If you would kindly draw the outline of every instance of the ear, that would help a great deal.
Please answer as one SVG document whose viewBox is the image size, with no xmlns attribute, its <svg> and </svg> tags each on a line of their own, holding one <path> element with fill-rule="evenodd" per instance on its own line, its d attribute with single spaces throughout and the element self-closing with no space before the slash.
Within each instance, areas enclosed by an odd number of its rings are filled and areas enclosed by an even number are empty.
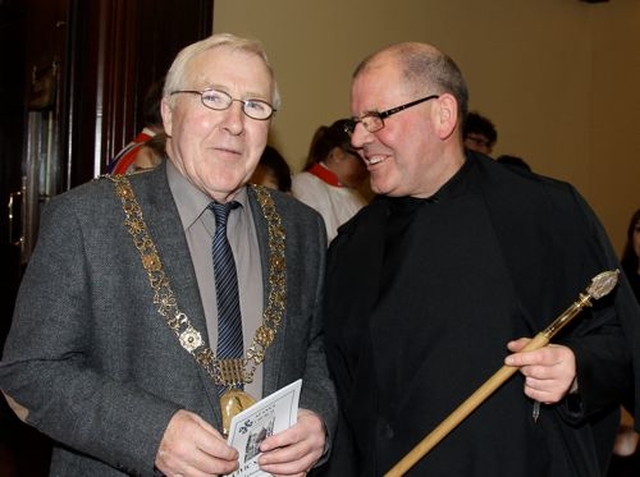
<svg viewBox="0 0 640 477">
<path fill-rule="evenodd" d="M 433 108 L 434 114 L 434 126 L 439 138 L 444 140 L 451 136 L 456 130 L 458 123 L 458 107 L 456 98 L 451 93 L 442 93 L 436 101 L 437 107 Z"/>
<path fill-rule="evenodd" d="M 165 96 L 161 101 L 161 115 L 163 120 L 164 130 L 167 136 L 170 137 L 172 136 L 172 114 L 173 112 L 168 100 Z"/>
<path fill-rule="evenodd" d="M 342 149 L 338 146 L 336 146 L 332 148 L 327 157 L 327 162 L 332 162 L 330 163 L 339 162 L 342 157 L 343 153 Z"/>
</svg>

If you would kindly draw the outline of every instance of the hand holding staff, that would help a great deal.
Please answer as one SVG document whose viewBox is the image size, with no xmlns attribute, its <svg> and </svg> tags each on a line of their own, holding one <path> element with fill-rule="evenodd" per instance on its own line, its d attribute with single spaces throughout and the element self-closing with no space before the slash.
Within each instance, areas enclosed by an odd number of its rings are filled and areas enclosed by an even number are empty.
<svg viewBox="0 0 640 477">
<path fill-rule="evenodd" d="M 450 432 L 467 417 L 499 387 L 517 371 L 517 367 L 504 365 L 469 397 L 391 469 L 383 477 L 399 477 L 403 475 L 445 437 Z M 618 280 L 619 270 L 603 272 L 594 277 L 591 283 L 572 305 L 544 330 L 537 334 L 522 351 L 531 351 L 539 349 L 548 344 L 551 338 L 586 306 L 591 306 L 591 299 L 597 300 L 610 293 L 616 285 Z"/>
</svg>

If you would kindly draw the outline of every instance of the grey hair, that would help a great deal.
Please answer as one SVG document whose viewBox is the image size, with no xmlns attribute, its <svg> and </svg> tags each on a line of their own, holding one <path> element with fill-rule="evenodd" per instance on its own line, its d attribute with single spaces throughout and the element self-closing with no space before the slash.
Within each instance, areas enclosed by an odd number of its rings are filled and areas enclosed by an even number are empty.
<svg viewBox="0 0 640 477">
<path fill-rule="evenodd" d="M 236 51 L 241 51 L 253 54 L 262 59 L 271 77 L 273 85 L 272 92 L 272 104 L 275 109 L 279 109 L 281 104 L 281 98 L 273 69 L 269 61 L 263 46 L 258 40 L 240 37 L 229 33 L 218 33 L 210 36 L 202 40 L 189 45 L 182 49 L 175 58 L 167 73 L 163 91 L 163 97 L 170 97 L 171 93 L 184 87 L 185 78 L 187 71 L 187 65 L 194 57 L 203 52 L 212 49 L 224 47 Z"/>
</svg>

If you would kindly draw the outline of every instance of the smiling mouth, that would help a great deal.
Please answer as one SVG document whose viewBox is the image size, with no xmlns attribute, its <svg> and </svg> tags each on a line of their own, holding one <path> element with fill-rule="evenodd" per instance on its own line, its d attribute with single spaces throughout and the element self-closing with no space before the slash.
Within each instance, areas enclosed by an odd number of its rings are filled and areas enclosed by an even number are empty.
<svg viewBox="0 0 640 477">
<path fill-rule="evenodd" d="M 374 156 L 370 157 L 366 157 L 365 160 L 368 165 L 375 165 L 380 163 L 386 160 L 388 156 Z"/>
</svg>

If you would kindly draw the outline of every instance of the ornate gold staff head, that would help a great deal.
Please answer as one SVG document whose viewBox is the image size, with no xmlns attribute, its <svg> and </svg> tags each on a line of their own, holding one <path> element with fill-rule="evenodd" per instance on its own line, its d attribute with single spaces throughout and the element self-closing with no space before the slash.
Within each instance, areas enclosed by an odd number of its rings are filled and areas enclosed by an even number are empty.
<svg viewBox="0 0 640 477">
<path fill-rule="evenodd" d="M 584 292 L 580 294 L 577 301 L 575 302 L 562 314 L 543 331 L 541 333 L 549 340 L 575 316 L 577 315 L 580 310 L 586 306 L 591 306 L 591 299 L 597 300 L 609 294 L 617 284 L 620 271 L 616 270 L 601 272 L 592 279 L 591 283 Z"/>
</svg>

